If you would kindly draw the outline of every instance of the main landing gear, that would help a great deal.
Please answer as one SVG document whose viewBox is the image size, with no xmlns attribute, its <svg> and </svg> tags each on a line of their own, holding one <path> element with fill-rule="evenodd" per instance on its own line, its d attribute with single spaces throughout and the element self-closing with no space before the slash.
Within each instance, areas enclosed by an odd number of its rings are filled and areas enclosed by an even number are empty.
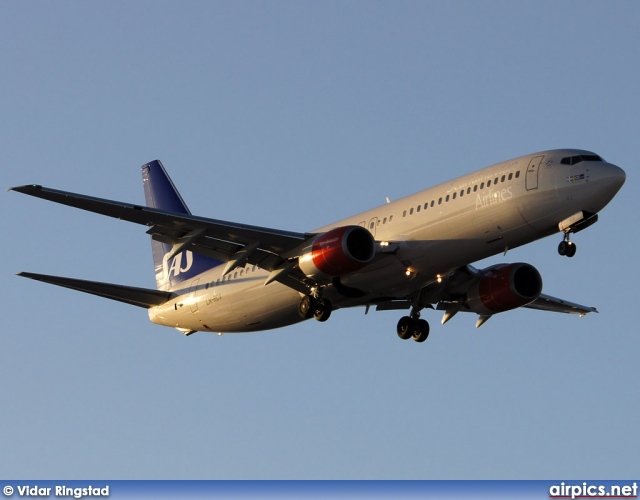
<svg viewBox="0 0 640 500">
<path fill-rule="evenodd" d="M 411 338 L 415 341 L 421 343 L 425 341 L 428 337 L 430 332 L 430 328 L 429 324 L 426 320 L 420 319 L 420 311 L 414 306 L 409 316 L 405 316 L 400 319 L 397 326 L 397 334 L 402 339 L 407 339 Z M 303 319 L 309 319 L 313 317 L 318 321 L 323 322 L 328 320 L 332 311 L 332 307 L 331 302 L 327 299 L 322 298 L 317 295 L 307 295 L 302 298 L 298 307 L 298 312 Z"/>
<path fill-rule="evenodd" d="M 298 312 L 303 319 L 308 319 L 313 317 L 318 321 L 323 322 L 329 319 L 332 311 L 332 307 L 331 302 L 327 299 L 311 296 L 304 296 L 299 303 Z"/>
<path fill-rule="evenodd" d="M 426 320 L 420 319 L 420 315 L 419 312 L 412 312 L 410 316 L 405 316 L 400 319 L 397 326 L 397 333 L 400 338 L 404 340 L 411 338 L 417 342 L 423 342 L 428 338 L 430 330 L 429 324 Z"/>
</svg>

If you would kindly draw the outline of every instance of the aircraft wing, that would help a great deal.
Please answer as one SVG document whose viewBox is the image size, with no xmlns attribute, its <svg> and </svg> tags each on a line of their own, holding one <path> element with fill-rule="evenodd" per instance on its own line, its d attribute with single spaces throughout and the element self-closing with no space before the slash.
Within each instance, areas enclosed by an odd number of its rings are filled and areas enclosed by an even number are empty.
<svg viewBox="0 0 640 500">
<path fill-rule="evenodd" d="M 167 301 L 172 297 L 172 293 L 150 289 L 83 280 L 24 272 L 20 272 L 18 276 L 24 277 L 72 289 L 122 302 L 140 307 L 148 308 L 162 304 Z"/>
<path fill-rule="evenodd" d="M 444 301 L 450 300 L 454 297 L 467 293 L 471 286 L 481 275 L 483 271 L 469 265 L 458 269 L 446 276 L 447 282 L 444 288 Z M 592 312 L 598 312 L 596 308 L 582 305 L 541 293 L 538 298 L 527 304 L 522 307 L 547 311 L 574 314 L 578 314 L 582 316 Z M 442 296 L 438 299 L 443 300 Z M 449 293 L 449 297 L 445 296 Z"/>
<path fill-rule="evenodd" d="M 470 265 L 449 271 L 440 276 L 441 280 L 427 285 L 415 296 L 384 301 L 377 303 L 376 310 L 383 310 L 406 309 L 416 302 L 420 303 L 425 307 L 435 307 L 436 309 L 445 311 L 445 317 L 443 323 L 460 311 L 470 311 L 467 302 L 468 293 L 487 270 L 480 270 Z M 583 315 L 594 312 L 598 313 L 597 309 L 554 297 L 541 293 L 536 299 L 522 307 L 546 311 Z M 481 316 L 490 317 L 487 315 L 477 313 Z"/>
<path fill-rule="evenodd" d="M 154 239 L 163 243 L 174 245 L 174 255 L 183 250 L 188 250 L 230 263 L 228 270 L 235 265 L 253 264 L 270 271 L 275 271 L 284 264 L 289 252 L 295 249 L 313 235 L 235 223 L 190 215 L 174 213 L 143 206 L 99 198 L 57 190 L 33 184 L 15 187 L 8 189 L 35 197 L 150 227 L 147 232 Z"/>
<path fill-rule="evenodd" d="M 535 300 L 523 307 L 534 309 L 556 312 L 575 314 L 579 314 L 581 317 L 591 312 L 598 313 L 597 308 L 585 306 L 550 296 L 545 294 L 542 294 Z"/>
</svg>

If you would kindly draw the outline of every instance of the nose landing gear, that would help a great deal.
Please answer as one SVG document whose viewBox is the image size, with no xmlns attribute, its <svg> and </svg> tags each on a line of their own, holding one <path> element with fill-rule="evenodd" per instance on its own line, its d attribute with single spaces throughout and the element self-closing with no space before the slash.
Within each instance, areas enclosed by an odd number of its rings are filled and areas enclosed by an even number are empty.
<svg viewBox="0 0 640 500">
<path fill-rule="evenodd" d="M 570 231 L 565 231 L 564 240 L 558 245 L 558 251 L 559 255 L 563 256 L 572 257 L 576 254 L 577 247 L 574 243 L 570 241 L 569 236 Z"/>
<path fill-rule="evenodd" d="M 559 228 L 564 234 L 564 238 L 558 247 L 558 253 L 562 256 L 573 257 L 576 253 L 576 246 L 569 238 L 571 233 L 576 233 L 583 230 L 592 225 L 598 220 L 598 215 L 596 214 L 584 211 L 580 211 L 557 224 Z"/>
</svg>

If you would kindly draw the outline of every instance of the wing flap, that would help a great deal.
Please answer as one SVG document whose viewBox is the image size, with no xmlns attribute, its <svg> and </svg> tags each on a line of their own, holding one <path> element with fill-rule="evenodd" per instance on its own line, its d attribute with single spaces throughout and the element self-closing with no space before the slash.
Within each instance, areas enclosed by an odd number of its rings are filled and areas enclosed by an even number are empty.
<svg viewBox="0 0 640 500">
<path fill-rule="evenodd" d="M 106 298 L 145 308 L 160 305 L 168 301 L 173 295 L 172 293 L 156 290 L 99 282 L 25 272 L 16 274 L 19 276 L 76 290 Z"/>
<path fill-rule="evenodd" d="M 248 242 L 245 244 L 234 243 L 220 239 L 216 239 L 204 236 L 200 237 L 190 242 L 183 249 L 189 250 L 193 252 L 225 262 L 231 261 L 237 258 L 238 253 L 248 247 L 252 249 L 243 261 L 251 265 L 256 265 L 268 271 L 272 271 L 284 262 L 283 258 L 276 254 L 258 247 L 261 245 L 257 242 Z M 162 243 L 173 245 L 179 244 L 181 234 L 174 231 L 166 231 L 162 228 L 155 226 L 146 232 L 151 235 L 153 239 Z"/>
</svg>

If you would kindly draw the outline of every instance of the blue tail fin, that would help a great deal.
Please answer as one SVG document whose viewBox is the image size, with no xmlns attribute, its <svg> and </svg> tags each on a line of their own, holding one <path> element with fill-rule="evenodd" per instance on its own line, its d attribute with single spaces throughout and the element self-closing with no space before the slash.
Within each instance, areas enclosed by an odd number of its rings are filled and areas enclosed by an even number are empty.
<svg viewBox="0 0 640 500">
<path fill-rule="evenodd" d="M 152 240 L 152 247 L 157 287 L 160 290 L 170 290 L 176 288 L 183 282 L 209 269 L 222 264 L 222 262 L 187 250 L 179 253 L 172 258 L 168 258 L 172 249 L 171 245 Z M 156 160 L 142 166 L 142 173 L 146 204 L 149 207 L 178 214 L 187 214 L 191 213 L 159 160 Z"/>
</svg>

